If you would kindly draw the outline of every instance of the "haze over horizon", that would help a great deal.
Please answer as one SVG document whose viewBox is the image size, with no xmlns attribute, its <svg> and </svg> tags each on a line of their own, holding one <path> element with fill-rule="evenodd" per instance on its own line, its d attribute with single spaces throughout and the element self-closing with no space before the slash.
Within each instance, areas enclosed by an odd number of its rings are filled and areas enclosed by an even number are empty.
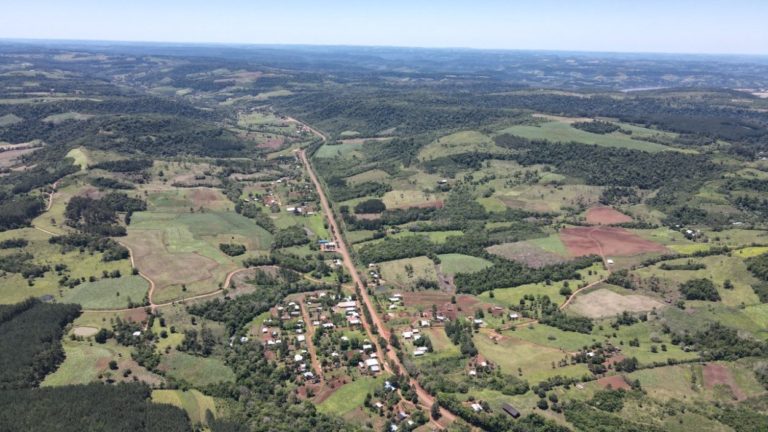
<svg viewBox="0 0 768 432">
<path fill-rule="evenodd" d="M 665 2 L 653 0 L 636 4 L 623 4 L 602 0 L 587 0 L 576 3 L 560 0 L 521 2 L 448 0 L 439 2 L 409 2 L 402 0 L 364 4 L 347 0 L 335 0 L 321 4 L 305 0 L 294 1 L 288 6 L 271 2 L 228 0 L 214 4 L 199 0 L 169 0 L 159 4 L 145 0 L 122 3 L 113 1 L 75 0 L 64 3 L 50 0 L 34 1 L 8 0 L 0 17 L 0 39 L 49 39 L 143 42 L 308 45 L 336 45 L 574 51 L 768 55 L 768 26 L 763 22 L 768 15 L 768 2 L 737 0 L 731 2 L 682 0 Z"/>
</svg>

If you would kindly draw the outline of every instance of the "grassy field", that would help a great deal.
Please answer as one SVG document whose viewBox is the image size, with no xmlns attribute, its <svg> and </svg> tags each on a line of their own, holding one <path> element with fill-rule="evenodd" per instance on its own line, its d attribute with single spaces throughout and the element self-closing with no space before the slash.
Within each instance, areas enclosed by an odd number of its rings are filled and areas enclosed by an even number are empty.
<svg viewBox="0 0 768 432">
<path fill-rule="evenodd" d="M 85 149 L 81 148 L 76 148 L 69 151 L 66 156 L 67 157 L 74 159 L 74 164 L 80 166 L 81 171 L 85 170 L 88 166 L 90 162 L 90 159 Z"/>
<path fill-rule="evenodd" d="M 206 412 L 208 411 L 215 416 L 217 413 L 215 401 L 212 397 L 203 394 L 195 389 L 187 391 L 179 390 L 153 390 L 152 395 L 152 402 L 156 403 L 173 405 L 185 410 L 193 424 L 197 423 L 202 424 L 206 424 Z"/>
<path fill-rule="evenodd" d="M 465 273 L 470 273 L 479 271 L 491 266 L 491 262 L 485 259 L 461 254 L 444 254 L 438 256 L 441 261 L 440 267 L 443 272 L 448 274 Z"/>
<path fill-rule="evenodd" d="M 678 150 L 671 147 L 660 144 L 632 139 L 630 135 L 623 134 L 619 132 L 601 135 L 588 132 L 577 129 L 566 123 L 553 121 L 543 123 L 537 126 L 521 125 L 512 126 L 499 132 L 514 135 L 533 140 L 546 140 L 565 143 L 573 141 L 588 144 L 594 144 L 599 146 L 623 148 L 653 152 Z"/>
<path fill-rule="evenodd" d="M 538 382 L 552 376 L 559 375 L 569 377 L 581 377 L 589 374 L 587 367 L 583 364 L 552 368 L 552 362 L 556 364 L 568 355 L 562 350 L 532 343 L 515 337 L 512 335 L 495 344 L 489 337 L 482 335 L 474 338 L 475 344 L 481 354 L 501 368 L 502 372 L 510 374 L 517 375 L 519 367 L 522 371 L 522 378 L 532 382 Z"/>
<path fill-rule="evenodd" d="M 31 262 L 52 267 L 56 264 L 66 264 L 70 278 L 84 278 L 88 280 L 91 275 L 100 279 L 103 271 L 119 270 L 122 275 L 131 275 L 130 260 L 125 260 L 106 262 L 102 262 L 102 254 L 74 251 L 62 255 L 60 246 L 49 243 L 50 235 L 38 230 L 30 228 L 8 231 L 0 233 L 0 240 L 11 238 L 22 238 L 29 241 L 29 245 L 22 250 L 16 249 L 0 250 L 0 256 L 24 251 L 28 252 L 34 256 Z M 19 274 L 5 273 L 0 276 L 0 303 L 15 303 L 31 296 L 39 297 L 45 295 L 51 295 L 59 301 L 63 301 L 68 296 L 80 292 L 80 287 L 72 289 L 60 287 L 59 282 L 62 276 L 57 275 L 55 271 L 49 271 L 42 277 L 35 279 L 32 286 Z M 104 296 L 99 299 L 94 299 L 95 303 L 103 302 L 112 302 Z M 77 296 L 80 301 L 90 300 L 81 296 Z M 140 302 L 143 295 L 133 299 Z M 115 303 L 123 304 L 120 298 Z M 129 292 L 136 292 L 132 288 Z"/>
<path fill-rule="evenodd" d="M 402 231 L 395 234 L 388 235 L 386 238 L 399 238 L 415 236 L 427 236 L 431 242 L 441 244 L 445 242 L 448 237 L 463 235 L 462 231 L 452 231 L 430 231 L 424 232 Z M 354 246 L 357 248 L 367 245 L 381 242 L 385 240 L 385 238 L 380 238 L 358 243 Z M 355 241 L 350 238 L 350 241 L 354 242 Z M 373 234 L 373 230 L 369 233 Z M 352 231 L 353 234 L 356 231 Z"/>
<path fill-rule="evenodd" d="M 387 208 L 402 208 L 420 206 L 433 206 L 437 201 L 439 197 L 434 194 L 428 194 L 420 190 L 407 190 L 402 189 L 398 190 L 393 190 L 385 193 L 382 199 Z"/>
<path fill-rule="evenodd" d="M 464 153 L 473 151 L 503 153 L 507 152 L 507 150 L 497 146 L 490 137 L 477 131 L 463 131 L 444 136 L 434 141 L 422 149 L 417 157 L 422 160 L 429 160 L 454 154 Z"/>
<path fill-rule="evenodd" d="M 329 397 L 316 407 L 322 413 L 341 416 L 354 410 L 362 405 L 368 393 L 372 393 L 375 388 L 383 384 L 387 378 L 384 374 L 375 378 L 365 377 L 359 378 L 354 381 L 350 382 L 339 388 Z"/>
<path fill-rule="evenodd" d="M 315 153 L 314 157 L 319 158 L 328 158 L 341 157 L 345 158 L 354 155 L 362 155 L 361 151 L 364 143 L 348 143 L 346 144 L 333 145 L 325 144 Z"/>
<path fill-rule="evenodd" d="M 597 204 L 602 188 L 595 186 L 576 184 L 567 184 L 556 187 L 540 184 L 520 185 L 509 188 L 502 187 L 497 188 L 493 196 L 512 208 L 522 208 L 530 211 L 545 212 L 559 212 L 565 207 L 574 207 L 581 204 L 589 206 Z"/>
<path fill-rule="evenodd" d="M 386 172 L 380 169 L 373 169 L 353 176 L 348 177 L 345 179 L 348 183 L 353 185 L 366 182 L 383 182 L 390 178 L 390 175 Z"/>
<path fill-rule="evenodd" d="M 85 114 L 74 112 L 67 112 L 65 113 L 56 114 L 45 117 L 42 121 L 51 123 L 57 125 L 63 122 L 72 120 L 76 121 L 80 121 L 87 120 L 94 117 L 93 115 Z"/>
<path fill-rule="evenodd" d="M 84 308 L 93 309 L 114 309 L 127 307 L 130 301 L 136 303 L 141 302 L 147 293 L 149 286 L 148 282 L 140 276 L 124 276 L 120 278 L 104 279 L 94 282 L 87 282 L 70 289 L 64 289 L 63 292 L 62 302 L 81 304 Z"/>
<path fill-rule="evenodd" d="M 520 304 L 519 302 L 527 295 L 535 295 L 548 296 L 552 302 L 559 304 L 565 303 L 566 298 L 558 292 L 563 287 L 563 282 L 556 282 L 549 285 L 544 282 L 540 283 L 526 284 L 515 287 L 497 289 L 493 290 L 494 298 L 490 297 L 490 290 L 479 295 L 478 298 L 485 302 L 497 304 L 505 307 L 516 306 Z M 578 272 L 582 275 L 582 280 L 568 280 L 569 284 L 572 289 L 576 289 L 580 284 L 593 282 L 605 277 L 606 273 L 601 264 L 597 263 L 589 267 Z M 588 275 L 591 270 L 592 275 Z"/>
<path fill-rule="evenodd" d="M 693 271 L 683 270 L 664 271 L 659 268 L 660 264 L 648 268 L 638 269 L 635 273 L 645 279 L 656 277 L 667 283 L 670 288 L 675 289 L 681 284 L 691 279 L 704 278 L 711 279 L 718 288 L 723 304 L 729 306 L 737 306 L 743 304 L 750 305 L 759 303 L 759 300 L 750 286 L 758 282 L 748 271 L 744 262 L 741 258 L 718 255 L 701 258 L 691 259 L 692 262 L 706 264 L 706 269 Z M 668 260 L 668 264 L 686 264 L 690 259 Z M 732 289 L 724 289 L 723 285 L 726 280 L 730 280 L 735 287 Z"/>
<path fill-rule="evenodd" d="M 206 358 L 191 355 L 173 350 L 170 354 L 163 356 L 159 368 L 164 371 L 169 375 L 176 378 L 184 380 L 196 386 L 203 386 L 220 382 L 234 382 L 235 376 L 231 369 L 224 364 L 223 360 L 211 357 Z"/>
<path fill-rule="evenodd" d="M 162 377 L 146 370 L 131 359 L 132 348 L 117 344 L 113 339 L 104 344 L 98 344 L 85 341 L 73 341 L 65 337 L 62 343 L 64 348 L 66 358 L 56 371 L 46 377 L 42 384 L 44 386 L 54 386 L 84 384 L 99 380 L 100 376 L 107 375 L 118 381 L 132 381 L 134 377 L 152 384 L 158 384 L 163 381 Z M 111 360 L 118 361 L 118 371 L 110 371 L 108 364 Z M 122 370 L 130 369 L 133 373 L 127 377 L 123 377 Z"/>
<path fill-rule="evenodd" d="M 411 258 L 396 260 L 379 263 L 382 278 L 388 283 L 397 285 L 403 287 L 413 284 L 419 279 L 423 279 L 437 281 L 437 274 L 435 270 L 434 263 L 426 257 Z M 406 267 L 408 265 L 413 266 L 413 275 L 409 277 Z"/>
</svg>

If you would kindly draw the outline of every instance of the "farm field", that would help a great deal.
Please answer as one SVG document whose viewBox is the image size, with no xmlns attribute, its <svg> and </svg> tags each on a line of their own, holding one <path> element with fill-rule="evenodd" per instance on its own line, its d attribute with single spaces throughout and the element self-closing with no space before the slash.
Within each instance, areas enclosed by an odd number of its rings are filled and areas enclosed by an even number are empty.
<svg viewBox="0 0 768 432">
<path fill-rule="evenodd" d="M 72 289 L 65 289 L 61 301 L 81 304 L 84 308 L 93 309 L 113 309 L 126 308 L 132 303 L 142 303 L 148 291 L 149 285 L 145 279 L 139 276 L 124 276 L 120 278 L 104 279 L 94 282 L 89 282 L 83 283 Z"/>
<path fill-rule="evenodd" d="M 217 284 L 223 282 L 227 273 L 240 267 L 240 260 L 247 256 L 261 255 L 271 245 L 271 235 L 252 221 L 233 212 L 180 213 L 158 212 L 149 211 L 135 214 L 124 242 L 132 248 L 137 267 L 157 284 L 156 301 L 166 301 L 185 296 L 182 290 L 184 284 L 189 293 L 202 293 L 211 291 L 216 288 Z M 246 246 L 246 255 L 241 257 L 230 257 L 221 252 L 218 246 L 221 243 L 238 243 Z"/>
<path fill-rule="evenodd" d="M 491 152 L 504 153 L 506 150 L 497 146 L 490 137 L 477 131 L 464 131 L 441 137 L 424 147 L 420 152 L 418 157 L 423 160 L 428 160 L 451 155 L 452 154 L 463 153 L 472 151 L 483 152 Z"/>
</svg>

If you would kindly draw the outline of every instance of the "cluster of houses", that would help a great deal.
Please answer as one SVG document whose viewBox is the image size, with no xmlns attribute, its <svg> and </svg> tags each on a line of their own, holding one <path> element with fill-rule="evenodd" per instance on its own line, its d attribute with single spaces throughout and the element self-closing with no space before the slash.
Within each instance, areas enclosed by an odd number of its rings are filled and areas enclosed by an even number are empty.
<svg viewBox="0 0 768 432">
<path fill-rule="evenodd" d="M 322 239 L 317 241 L 321 251 L 326 252 L 337 252 L 337 245 L 335 242 L 328 240 Z"/>
</svg>

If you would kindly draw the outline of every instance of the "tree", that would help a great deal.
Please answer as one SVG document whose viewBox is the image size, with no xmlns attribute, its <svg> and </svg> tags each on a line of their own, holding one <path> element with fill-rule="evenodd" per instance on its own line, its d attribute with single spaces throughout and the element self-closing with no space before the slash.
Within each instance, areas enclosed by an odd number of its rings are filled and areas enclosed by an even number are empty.
<svg viewBox="0 0 768 432">
<path fill-rule="evenodd" d="M 441 418 L 440 408 L 438 403 L 436 400 L 432 405 L 430 410 L 431 416 L 432 418 L 436 420 L 440 418 Z"/>
</svg>

